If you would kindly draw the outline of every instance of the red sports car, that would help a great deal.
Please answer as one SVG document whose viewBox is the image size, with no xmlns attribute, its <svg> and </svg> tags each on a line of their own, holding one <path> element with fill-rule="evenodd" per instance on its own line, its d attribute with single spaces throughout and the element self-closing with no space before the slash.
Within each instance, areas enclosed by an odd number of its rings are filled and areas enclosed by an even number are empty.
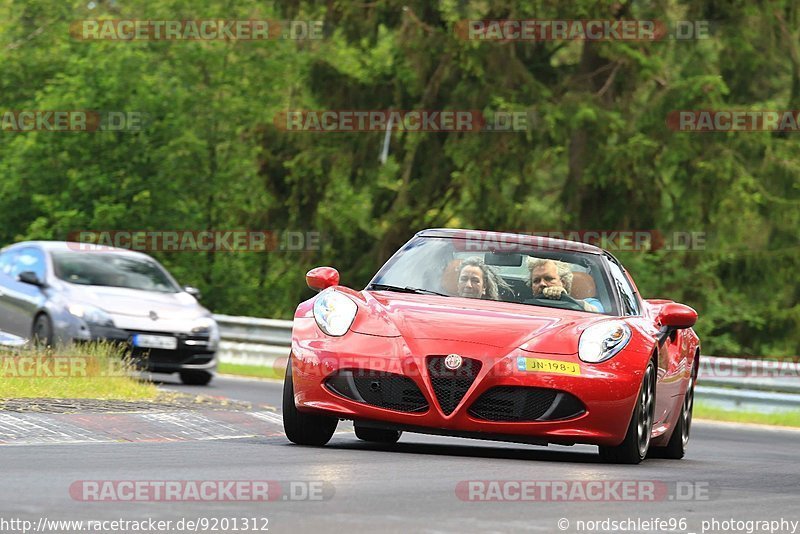
<svg viewBox="0 0 800 534">
<path fill-rule="evenodd" d="M 637 464 L 649 454 L 682 459 L 688 443 L 700 348 L 693 326 L 698 316 L 692 308 L 667 300 L 642 300 L 631 277 L 610 253 L 589 244 L 526 235 L 446 229 L 421 230 L 386 263 L 363 291 L 340 286 L 338 271 L 327 266 L 314 269 L 305 276 L 308 285 L 321 293 L 298 306 L 294 320 L 291 353 L 284 386 L 283 417 L 287 437 L 296 444 L 323 445 L 329 441 L 340 419 L 353 420 L 357 438 L 372 442 L 395 443 L 403 431 L 534 444 L 595 444 L 606 461 Z"/>
</svg>

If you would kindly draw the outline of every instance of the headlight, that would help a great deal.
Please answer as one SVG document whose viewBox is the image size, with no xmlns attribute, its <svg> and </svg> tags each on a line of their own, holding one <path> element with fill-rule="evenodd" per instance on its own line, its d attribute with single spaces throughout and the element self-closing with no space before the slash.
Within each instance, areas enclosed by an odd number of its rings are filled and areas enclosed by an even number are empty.
<svg viewBox="0 0 800 534">
<path fill-rule="evenodd" d="M 94 306 L 81 304 L 68 304 L 68 310 L 72 315 L 82 319 L 88 324 L 93 325 L 114 327 L 113 319 L 108 313 Z"/>
<path fill-rule="evenodd" d="M 620 321 L 609 321 L 591 326 L 582 333 L 579 343 L 579 358 L 585 362 L 594 363 L 598 363 L 609 359 L 615 355 L 626 346 L 631 337 L 631 332 L 629 327 L 624 323 Z"/>
<path fill-rule="evenodd" d="M 327 334 L 333 336 L 342 336 L 347 332 L 353 322 L 357 312 L 357 305 L 351 299 L 340 293 L 331 290 L 320 293 L 315 302 L 313 311 L 316 322 L 320 329 Z"/>
<path fill-rule="evenodd" d="M 209 338 L 209 342 L 208 345 L 209 349 L 214 350 L 218 348 L 220 337 L 218 325 L 214 319 L 210 317 L 202 317 L 196 321 L 191 331 L 194 334 L 208 334 Z"/>
</svg>

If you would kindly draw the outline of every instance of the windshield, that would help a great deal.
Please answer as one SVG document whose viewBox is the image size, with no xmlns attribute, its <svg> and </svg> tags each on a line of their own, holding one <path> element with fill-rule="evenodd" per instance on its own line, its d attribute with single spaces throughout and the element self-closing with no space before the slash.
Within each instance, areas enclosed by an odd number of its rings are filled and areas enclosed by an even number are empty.
<svg viewBox="0 0 800 534">
<path fill-rule="evenodd" d="M 454 297 L 483 299 L 531 305 L 617 315 L 616 305 L 599 255 L 538 248 L 522 245 L 494 247 L 488 242 L 485 248 L 459 238 L 415 237 L 387 262 L 374 278 L 367 289 L 425 293 L 436 293 Z"/>
<path fill-rule="evenodd" d="M 169 293 L 175 293 L 180 291 L 164 270 L 154 260 L 109 252 L 78 252 L 54 251 L 52 255 L 55 275 L 60 279 L 73 284 L 115 287 Z"/>
</svg>

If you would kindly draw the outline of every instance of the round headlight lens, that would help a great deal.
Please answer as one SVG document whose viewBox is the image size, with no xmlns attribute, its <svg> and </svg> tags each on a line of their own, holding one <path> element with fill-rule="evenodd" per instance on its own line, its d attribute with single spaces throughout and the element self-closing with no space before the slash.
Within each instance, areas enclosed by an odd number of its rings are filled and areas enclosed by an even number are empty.
<svg viewBox="0 0 800 534">
<path fill-rule="evenodd" d="M 590 363 L 598 363 L 610 359 L 626 346 L 631 337 L 631 331 L 626 323 L 619 321 L 607 321 L 589 327 L 581 334 L 579 345 L 579 358 L 584 361 Z"/>
<path fill-rule="evenodd" d="M 332 290 L 328 290 L 319 294 L 314 304 L 313 313 L 317 324 L 322 331 L 331 336 L 342 336 L 348 331 L 353 322 L 357 312 L 357 307 L 356 303 L 346 296 L 338 292 Z"/>
</svg>

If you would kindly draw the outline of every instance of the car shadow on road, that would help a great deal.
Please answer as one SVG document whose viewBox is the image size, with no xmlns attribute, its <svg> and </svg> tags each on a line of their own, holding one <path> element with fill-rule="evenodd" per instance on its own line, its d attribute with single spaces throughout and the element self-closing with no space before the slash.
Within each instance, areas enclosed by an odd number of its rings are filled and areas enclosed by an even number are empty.
<svg viewBox="0 0 800 534">
<path fill-rule="evenodd" d="M 395 453 L 483 458 L 532 461 L 556 462 L 561 463 L 569 462 L 585 464 L 591 464 L 602 463 L 598 455 L 588 451 L 571 451 L 540 448 L 535 449 L 521 448 L 512 448 L 505 446 L 493 448 L 488 446 L 446 443 L 407 443 L 401 442 L 389 445 L 376 444 L 359 441 L 344 441 L 340 439 L 328 443 L 327 448 L 346 450 L 365 450 Z"/>
</svg>

